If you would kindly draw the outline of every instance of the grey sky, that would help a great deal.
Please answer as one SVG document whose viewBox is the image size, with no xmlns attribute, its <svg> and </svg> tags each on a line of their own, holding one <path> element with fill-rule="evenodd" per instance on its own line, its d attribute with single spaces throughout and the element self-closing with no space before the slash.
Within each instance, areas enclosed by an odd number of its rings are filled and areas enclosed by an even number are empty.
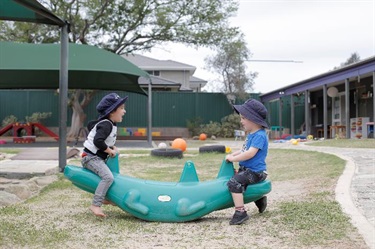
<svg viewBox="0 0 375 249">
<path fill-rule="evenodd" d="M 276 0 L 272 1 L 262 0 L 241 0 L 237 17 L 231 18 L 231 25 L 239 26 L 246 36 L 246 40 L 253 55 L 252 59 L 267 60 L 290 60 L 303 61 L 303 63 L 282 63 L 248 62 L 248 69 L 259 73 L 255 80 L 254 91 L 265 93 L 328 71 L 346 60 L 353 52 L 357 52 L 362 59 L 375 55 L 375 0 L 341 1 L 324 1 L 314 0 L 306 1 Z M 197 50 L 178 44 L 168 44 L 160 48 L 154 49 L 145 55 L 159 59 L 170 59 L 197 66 L 195 76 L 211 81 L 216 78 L 204 68 L 204 57 L 214 53 L 208 49 L 201 49 Z"/>
</svg>

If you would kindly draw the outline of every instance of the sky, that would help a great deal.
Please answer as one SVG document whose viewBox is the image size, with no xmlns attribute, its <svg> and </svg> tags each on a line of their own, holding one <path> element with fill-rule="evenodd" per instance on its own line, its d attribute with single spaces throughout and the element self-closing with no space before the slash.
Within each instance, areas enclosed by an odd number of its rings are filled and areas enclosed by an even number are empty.
<svg viewBox="0 0 375 249">
<path fill-rule="evenodd" d="M 251 61 L 247 62 L 248 70 L 252 72 L 259 72 L 253 87 L 253 92 L 266 93 L 329 71 L 347 60 L 353 52 L 357 52 L 362 60 L 375 55 L 375 0 L 332 1 L 328 0 L 275 0 L 271 1 L 263 0 L 240 0 L 239 9 L 236 16 L 230 19 L 230 25 L 239 27 L 245 35 L 245 39 L 252 54 L 251 60 L 283 60 L 300 62 L 302 63 L 286 62 L 261 62 Z M 198 49 L 190 48 L 181 44 L 165 44 L 143 54 L 150 57 L 162 60 L 173 60 L 195 66 L 196 70 L 194 76 L 211 82 L 218 77 L 205 70 L 204 58 L 215 53 L 207 48 Z M 212 91 L 209 83 L 203 90 Z"/>
</svg>

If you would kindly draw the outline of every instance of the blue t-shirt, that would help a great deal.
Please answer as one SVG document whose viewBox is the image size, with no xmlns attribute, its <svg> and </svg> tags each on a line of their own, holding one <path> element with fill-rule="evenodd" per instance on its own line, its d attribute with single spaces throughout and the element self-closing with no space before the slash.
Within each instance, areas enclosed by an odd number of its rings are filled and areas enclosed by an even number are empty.
<svg viewBox="0 0 375 249">
<path fill-rule="evenodd" d="M 266 132 L 264 129 L 261 129 L 253 133 L 248 134 L 244 143 L 242 150 L 243 152 L 246 151 L 252 147 L 258 148 L 258 152 L 251 158 L 247 160 L 239 162 L 239 165 L 248 168 L 253 171 L 256 172 L 266 171 L 266 164 L 265 160 L 267 156 L 268 150 L 268 140 Z"/>
</svg>

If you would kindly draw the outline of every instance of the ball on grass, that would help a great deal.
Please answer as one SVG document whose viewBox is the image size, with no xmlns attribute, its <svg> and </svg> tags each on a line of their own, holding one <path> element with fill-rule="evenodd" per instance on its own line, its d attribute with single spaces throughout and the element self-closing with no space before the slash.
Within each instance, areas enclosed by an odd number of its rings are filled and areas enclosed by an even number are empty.
<svg viewBox="0 0 375 249">
<path fill-rule="evenodd" d="M 179 149 L 183 151 L 184 152 L 186 150 L 187 146 L 187 144 L 185 140 L 181 138 L 176 138 L 172 143 L 171 147 L 175 149 Z"/>
<path fill-rule="evenodd" d="M 207 135 L 203 133 L 201 133 L 199 137 L 199 140 L 203 141 L 207 139 Z"/>
<path fill-rule="evenodd" d="M 163 142 L 161 142 L 158 146 L 158 148 L 163 149 L 167 148 L 167 144 Z"/>
</svg>

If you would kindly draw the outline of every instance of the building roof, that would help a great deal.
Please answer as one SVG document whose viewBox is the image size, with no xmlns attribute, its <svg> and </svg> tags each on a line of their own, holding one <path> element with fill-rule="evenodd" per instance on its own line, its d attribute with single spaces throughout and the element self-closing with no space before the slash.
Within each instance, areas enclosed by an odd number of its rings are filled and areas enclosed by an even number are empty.
<svg viewBox="0 0 375 249">
<path fill-rule="evenodd" d="M 194 76 L 191 76 L 190 79 L 190 83 L 197 83 L 206 84 L 207 82 L 207 81 Z"/>
<path fill-rule="evenodd" d="M 279 98 L 283 96 L 287 96 L 308 90 L 321 89 L 325 84 L 329 84 L 333 86 L 338 84 L 342 84 L 347 79 L 351 80 L 356 79 L 359 77 L 362 78 L 370 76 L 375 70 L 375 56 L 372 56 L 363 60 L 328 72 L 323 73 L 290 85 L 280 88 L 264 94 L 260 95 L 261 100 L 264 102 Z"/>
<path fill-rule="evenodd" d="M 141 55 L 135 54 L 131 54 L 133 55 L 122 55 L 123 57 L 139 67 L 144 70 L 161 70 L 182 71 L 189 71 L 193 73 L 195 72 L 196 68 L 196 67 L 186 64 L 171 60 L 160 60 Z"/>
<path fill-rule="evenodd" d="M 181 83 L 175 82 L 168 79 L 167 79 L 157 76 L 150 75 L 151 80 L 152 84 L 152 85 L 157 86 L 155 85 L 162 86 L 168 86 L 172 87 L 174 86 L 179 88 L 181 85 Z M 149 81 L 150 80 L 144 77 L 140 77 L 138 81 L 140 85 L 145 86 L 143 85 L 148 85 Z"/>
<path fill-rule="evenodd" d="M 177 82 L 172 81 L 168 79 L 163 78 L 158 76 L 152 76 L 151 74 L 150 79 L 151 77 L 152 87 L 155 88 L 166 88 L 177 89 L 180 91 L 192 91 L 192 89 L 182 86 L 182 84 Z M 148 85 L 149 81 L 150 80 L 144 77 L 140 77 L 138 82 L 141 87 L 145 87 Z"/>
</svg>

